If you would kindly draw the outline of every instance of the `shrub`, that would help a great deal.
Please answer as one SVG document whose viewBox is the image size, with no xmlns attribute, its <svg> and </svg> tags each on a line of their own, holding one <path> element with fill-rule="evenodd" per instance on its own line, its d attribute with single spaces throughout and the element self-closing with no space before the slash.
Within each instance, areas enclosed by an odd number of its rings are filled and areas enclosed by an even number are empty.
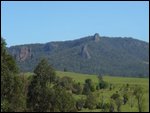
<svg viewBox="0 0 150 113">
<path fill-rule="evenodd" d="M 85 104 L 85 100 L 81 99 L 76 102 L 76 107 L 79 111 L 83 109 L 81 108 L 83 108 Z"/>
</svg>

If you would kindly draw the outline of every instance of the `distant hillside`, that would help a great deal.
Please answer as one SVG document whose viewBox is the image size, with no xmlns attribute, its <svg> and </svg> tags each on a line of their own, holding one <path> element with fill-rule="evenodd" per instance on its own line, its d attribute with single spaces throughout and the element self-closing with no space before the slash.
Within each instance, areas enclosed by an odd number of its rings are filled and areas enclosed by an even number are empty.
<svg viewBox="0 0 150 113">
<path fill-rule="evenodd" d="M 28 44 L 10 47 L 8 50 L 13 56 L 16 60 L 19 65 L 21 70 L 24 71 L 33 71 L 34 68 L 42 57 L 46 57 L 53 66 L 55 68 L 58 70 L 64 70 L 64 68 L 70 71 L 83 73 L 94 74 L 106 74 L 118 76 L 141 76 L 139 77 L 148 76 L 149 74 L 149 43 L 131 38 L 129 38 L 113 37 L 113 38 L 101 36 L 97 33 L 95 35 L 82 38 L 76 40 L 68 41 L 53 42 L 49 42 L 45 44 Z"/>
</svg>

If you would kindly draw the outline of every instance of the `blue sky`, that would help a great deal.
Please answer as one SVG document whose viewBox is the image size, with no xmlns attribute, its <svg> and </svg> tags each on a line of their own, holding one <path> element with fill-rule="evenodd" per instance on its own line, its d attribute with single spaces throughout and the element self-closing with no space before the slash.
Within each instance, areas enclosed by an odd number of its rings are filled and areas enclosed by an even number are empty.
<svg viewBox="0 0 150 113">
<path fill-rule="evenodd" d="M 62 2 L 58 1 L 56 2 L 52 1 L 38 2 L 17 1 L 13 2 L 7 1 L 3 1 L 1 4 L 1 36 L 5 38 L 8 46 L 23 44 L 34 43 L 44 43 L 52 41 L 58 41 L 71 40 L 79 38 L 86 36 L 93 35 L 94 33 L 98 33 L 102 36 L 119 37 L 131 37 L 149 42 L 149 2 L 137 2 L 129 2 L 131 1 L 123 2 L 104 2 L 97 1 L 94 2 L 90 1 L 84 2 L 78 1 Z"/>
</svg>

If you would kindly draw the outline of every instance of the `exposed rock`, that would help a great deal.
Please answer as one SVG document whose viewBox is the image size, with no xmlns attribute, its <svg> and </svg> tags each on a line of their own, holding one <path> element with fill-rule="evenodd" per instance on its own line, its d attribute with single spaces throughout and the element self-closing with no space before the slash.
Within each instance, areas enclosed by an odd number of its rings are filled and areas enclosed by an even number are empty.
<svg viewBox="0 0 150 113">
<path fill-rule="evenodd" d="M 91 57 L 88 51 L 87 45 L 84 45 L 82 48 L 81 52 L 81 56 L 84 58 L 90 59 Z"/>
<path fill-rule="evenodd" d="M 95 33 L 94 37 L 94 41 L 97 42 L 99 42 L 100 38 L 99 34 L 97 33 Z"/>
<path fill-rule="evenodd" d="M 31 48 L 25 47 L 23 47 L 20 49 L 19 56 L 18 60 L 20 61 L 24 61 L 29 57 L 31 56 Z"/>
</svg>

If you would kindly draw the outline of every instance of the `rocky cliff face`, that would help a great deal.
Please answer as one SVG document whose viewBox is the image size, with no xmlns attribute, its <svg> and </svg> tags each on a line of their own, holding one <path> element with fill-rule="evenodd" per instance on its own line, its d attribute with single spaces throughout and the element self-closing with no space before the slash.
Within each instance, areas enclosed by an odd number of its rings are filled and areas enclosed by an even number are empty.
<svg viewBox="0 0 150 113">
<path fill-rule="evenodd" d="M 25 60 L 29 57 L 31 56 L 31 48 L 26 47 L 22 47 L 20 51 L 19 57 L 20 61 L 24 61 Z"/>
<path fill-rule="evenodd" d="M 81 55 L 83 58 L 90 59 L 91 57 L 89 53 L 87 45 L 84 45 L 83 48 L 82 46 Z"/>
<path fill-rule="evenodd" d="M 16 60 L 20 62 L 24 61 L 30 57 L 31 57 L 31 48 L 25 46 L 21 46 L 23 47 L 19 48 L 19 50 L 13 49 L 11 50 L 12 54 L 15 58 Z"/>
</svg>

